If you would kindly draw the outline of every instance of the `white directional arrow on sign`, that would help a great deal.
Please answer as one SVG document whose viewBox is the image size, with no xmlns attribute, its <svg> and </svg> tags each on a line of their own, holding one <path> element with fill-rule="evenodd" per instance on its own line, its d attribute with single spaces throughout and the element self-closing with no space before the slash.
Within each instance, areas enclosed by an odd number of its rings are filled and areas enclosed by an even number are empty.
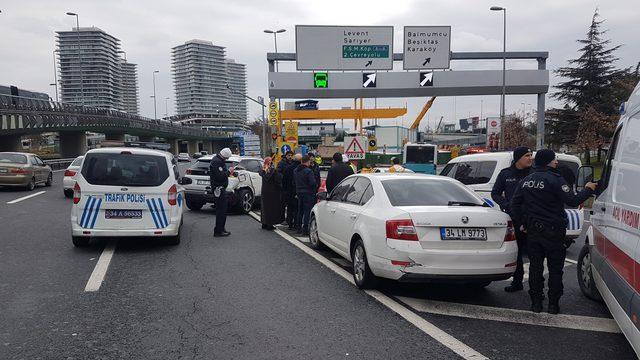
<svg viewBox="0 0 640 360">
<path fill-rule="evenodd" d="M 368 74 L 365 74 L 367 80 L 363 82 L 363 87 L 367 88 L 368 87 L 375 87 L 376 77 L 376 73 L 372 73 Z"/>
<path fill-rule="evenodd" d="M 427 73 L 422 73 L 423 78 L 420 83 L 420 86 L 423 86 L 432 85 L 433 79 L 433 73 L 431 72 Z"/>
</svg>

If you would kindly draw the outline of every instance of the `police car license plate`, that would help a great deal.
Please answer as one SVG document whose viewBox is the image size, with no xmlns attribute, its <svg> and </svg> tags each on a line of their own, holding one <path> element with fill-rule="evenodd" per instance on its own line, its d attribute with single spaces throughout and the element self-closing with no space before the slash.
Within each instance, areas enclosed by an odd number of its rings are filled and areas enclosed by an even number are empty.
<svg viewBox="0 0 640 360">
<path fill-rule="evenodd" d="M 197 185 L 210 185 L 210 181 L 204 180 L 197 180 Z"/>
<path fill-rule="evenodd" d="M 134 210 L 114 209 L 106 209 L 105 212 L 105 219 L 142 219 L 142 210 Z"/>
<path fill-rule="evenodd" d="M 445 227 L 441 229 L 441 240 L 487 240 L 486 229 L 484 228 L 457 228 Z"/>
</svg>

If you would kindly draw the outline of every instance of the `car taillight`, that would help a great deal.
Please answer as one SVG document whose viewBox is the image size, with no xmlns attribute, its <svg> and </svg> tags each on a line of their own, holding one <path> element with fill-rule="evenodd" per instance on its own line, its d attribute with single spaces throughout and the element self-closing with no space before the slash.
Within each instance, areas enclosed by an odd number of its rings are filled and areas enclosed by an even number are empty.
<svg viewBox="0 0 640 360">
<path fill-rule="evenodd" d="M 413 223 L 409 218 L 405 220 L 390 220 L 386 221 L 386 236 L 388 239 L 405 240 L 414 241 L 418 241 L 417 233 Z"/>
<path fill-rule="evenodd" d="M 26 175 L 28 172 L 29 171 L 23 168 L 13 168 L 12 170 L 11 168 L 11 173 L 14 174 Z"/>
<path fill-rule="evenodd" d="M 171 186 L 168 192 L 168 203 L 173 206 L 177 204 L 177 188 L 175 184 Z"/>
<path fill-rule="evenodd" d="M 80 202 L 81 198 L 81 189 L 77 182 L 76 184 L 75 182 L 74 189 L 73 198 L 73 202 L 74 204 L 78 204 Z"/>
<path fill-rule="evenodd" d="M 188 175 L 192 174 L 192 169 L 187 169 L 185 172 L 186 175 Z"/>
<path fill-rule="evenodd" d="M 71 177 L 75 176 L 76 172 L 72 170 L 65 170 L 64 175 L 66 177 Z"/>
<path fill-rule="evenodd" d="M 516 239 L 514 226 L 512 221 L 508 221 L 507 231 L 506 232 L 504 240 L 506 242 L 511 241 L 515 241 Z"/>
</svg>

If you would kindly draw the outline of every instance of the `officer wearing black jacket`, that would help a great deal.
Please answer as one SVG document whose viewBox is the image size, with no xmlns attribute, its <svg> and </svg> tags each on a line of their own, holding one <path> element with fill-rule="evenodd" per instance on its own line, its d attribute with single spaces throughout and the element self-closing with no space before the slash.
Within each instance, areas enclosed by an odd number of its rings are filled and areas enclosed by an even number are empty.
<svg viewBox="0 0 640 360">
<path fill-rule="evenodd" d="M 513 152 L 513 160 L 511 166 L 504 169 L 499 173 L 491 192 L 491 196 L 501 209 L 512 217 L 510 202 L 521 180 L 529 175 L 533 161 L 532 152 L 528 147 L 517 147 Z M 523 252 L 526 247 L 526 233 L 520 230 L 520 224 L 514 223 L 515 232 L 518 248 L 516 271 L 514 272 L 511 284 L 503 289 L 507 292 L 513 292 L 522 290 L 523 286 L 522 282 L 524 273 L 523 264 Z"/>
<path fill-rule="evenodd" d="M 214 230 L 214 237 L 228 236 L 231 234 L 226 229 L 226 216 L 228 201 L 226 191 L 228 184 L 229 171 L 226 166 L 225 161 L 233 154 L 229 148 L 225 148 L 220 151 L 220 153 L 213 157 L 209 165 L 210 175 L 211 190 L 214 196 L 214 203 L 216 207 L 216 224 Z"/>
<path fill-rule="evenodd" d="M 563 205 L 578 206 L 590 197 L 596 188 L 596 183 L 587 183 L 584 190 L 576 195 L 572 189 L 557 170 L 558 163 L 552 150 L 544 149 L 536 152 L 534 172 L 522 180 L 511 202 L 511 210 L 515 221 L 521 224 L 527 224 L 523 227 L 527 233 L 528 255 L 530 260 L 529 275 L 529 293 L 532 301 L 531 310 L 538 313 L 542 311 L 543 287 L 544 289 L 543 262 L 546 257 L 549 272 L 548 291 L 549 302 L 548 311 L 551 315 L 559 313 L 559 300 L 563 292 L 562 276 L 566 253 L 566 249 L 564 244 L 568 219 Z"/>
<path fill-rule="evenodd" d="M 338 152 L 333 155 L 333 166 L 329 169 L 326 181 L 326 187 L 327 193 L 331 193 L 332 190 L 344 179 L 349 176 L 354 174 L 353 170 L 347 163 L 343 162 L 342 154 Z"/>
</svg>

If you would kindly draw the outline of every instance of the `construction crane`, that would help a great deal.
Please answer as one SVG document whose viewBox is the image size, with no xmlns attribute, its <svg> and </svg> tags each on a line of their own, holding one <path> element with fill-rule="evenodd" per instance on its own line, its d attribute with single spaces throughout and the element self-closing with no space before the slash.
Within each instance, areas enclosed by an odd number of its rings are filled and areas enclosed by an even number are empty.
<svg viewBox="0 0 640 360">
<path fill-rule="evenodd" d="M 440 120 L 436 129 L 434 133 L 438 133 L 443 120 L 443 116 L 441 116 Z"/>
<path fill-rule="evenodd" d="M 425 115 L 432 105 L 436 98 L 434 95 L 427 103 L 426 103 L 410 127 L 409 130 L 417 130 L 421 122 Z"/>
</svg>

